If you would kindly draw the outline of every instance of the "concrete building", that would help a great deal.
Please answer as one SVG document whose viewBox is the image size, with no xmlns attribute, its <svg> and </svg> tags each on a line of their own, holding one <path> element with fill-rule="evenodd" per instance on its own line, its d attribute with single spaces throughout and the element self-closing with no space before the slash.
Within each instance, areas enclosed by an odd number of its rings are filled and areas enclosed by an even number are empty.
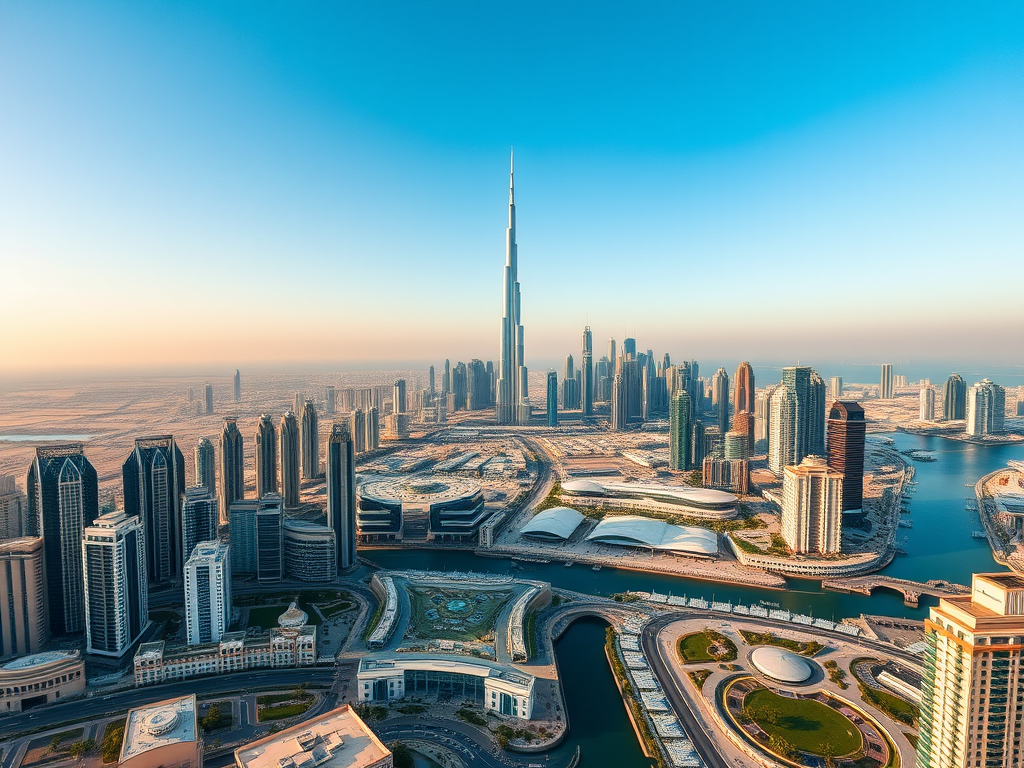
<svg viewBox="0 0 1024 768">
<path fill-rule="evenodd" d="M 366 412 L 366 428 L 365 451 L 373 451 L 379 448 L 380 431 L 379 418 L 379 408 L 373 407 Z"/>
<path fill-rule="evenodd" d="M 881 370 L 879 396 L 880 399 L 892 399 L 894 394 L 893 368 L 891 364 L 881 364 Z"/>
<path fill-rule="evenodd" d="M 259 419 L 255 435 L 255 444 L 254 461 L 256 480 L 256 496 L 260 497 L 270 493 L 277 493 L 278 487 L 278 450 L 276 430 L 270 417 L 263 413 Z"/>
<path fill-rule="evenodd" d="M 259 501 L 242 499 L 233 503 L 229 511 L 229 535 L 232 570 L 234 574 L 255 574 L 257 566 L 256 545 L 256 517 L 259 507 Z"/>
<path fill-rule="evenodd" d="M 284 573 L 283 527 L 283 500 L 280 494 L 270 493 L 260 497 L 255 517 L 255 542 L 256 556 L 255 571 L 257 579 L 260 583 L 276 582 L 282 580 Z"/>
<path fill-rule="evenodd" d="M 841 553 L 842 513 L 842 474 L 830 468 L 823 457 L 804 457 L 800 465 L 785 467 L 783 478 L 783 497 L 781 521 L 781 535 L 793 552 L 798 554 L 831 555 Z"/>
<path fill-rule="evenodd" d="M 234 755 L 236 768 L 352 768 L 393 768 L 393 759 L 391 753 L 348 704 L 307 721 L 303 722 L 236 749 Z"/>
<path fill-rule="evenodd" d="M 303 406 L 301 413 L 300 432 L 302 463 L 302 479 L 314 479 L 320 476 L 319 442 L 318 419 L 316 410 L 312 400 L 307 400 Z"/>
<path fill-rule="evenodd" d="M 326 411 L 328 415 L 334 415 L 336 411 L 336 389 L 334 385 L 328 385 L 326 389 Z"/>
<path fill-rule="evenodd" d="M 828 394 L 828 402 L 830 403 L 842 399 L 843 385 L 843 381 L 842 377 L 834 376 L 829 379 Z"/>
<path fill-rule="evenodd" d="M 300 502 L 300 430 L 295 414 L 289 410 L 282 416 L 279 427 L 279 445 L 281 492 L 286 508 L 293 508 L 298 506 Z"/>
<path fill-rule="evenodd" d="M 44 571 L 43 539 L 39 537 L 25 537 L 0 540 L 0 658 L 13 655 L 22 656 L 39 652 L 49 640 L 49 632 Z"/>
<path fill-rule="evenodd" d="M 351 413 L 349 421 L 349 430 L 354 443 L 354 452 L 359 455 L 367 450 L 367 440 L 366 415 L 363 410 L 358 408 Z"/>
<path fill-rule="evenodd" d="M 26 483 L 29 502 L 29 522 L 26 526 L 30 535 L 43 537 L 44 546 L 45 581 L 48 599 L 47 613 L 51 632 L 56 636 L 82 632 L 85 628 L 84 586 L 81 549 L 82 531 L 98 517 L 98 484 L 96 471 L 84 454 L 82 444 L 65 444 L 60 446 L 38 447 Z"/>
<path fill-rule="evenodd" d="M 207 541 L 197 545 L 185 565 L 184 578 L 186 633 L 188 645 L 193 645 L 220 641 L 229 628 L 232 611 L 230 546 L 220 541 Z"/>
<path fill-rule="evenodd" d="M 211 384 L 207 383 L 204 386 L 205 415 L 212 415 L 214 411 L 213 402 L 213 388 Z"/>
<path fill-rule="evenodd" d="M 691 427 L 690 421 L 691 405 L 688 393 L 683 389 L 679 389 L 672 396 L 669 412 L 670 422 L 670 459 L 669 466 L 671 470 L 682 471 L 688 469 L 691 465 L 690 457 Z"/>
<path fill-rule="evenodd" d="M 1021 768 L 1024 764 L 1024 754 L 1020 746 L 1024 733 L 1020 712 L 1024 704 L 1024 689 L 1019 682 L 1024 642 L 1024 576 L 1010 572 L 973 575 L 972 594 L 942 598 L 937 607 L 931 607 L 925 625 L 926 652 L 924 658 L 920 735 L 917 746 L 917 765 L 948 768 Z"/>
<path fill-rule="evenodd" d="M 78 650 L 70 651 L 49 651 L 21 657 L 0 666 L 0 713 L 20 712 L 27 708 L 73 698 L 84 694 L 86 686 L 84 663 Z"/>
<path fill-rule="evenodd" d="M 727 433 L 729 426 L 729 378 L 725 369 L 720 367 L 712 377 L 712 404 L 715 408 L 716 418 L 715 423 L 722 434 Z"/>
<path fill-rule="evenodd" d="M 610 427 L 613 431 L 620 431 L 625 430 L 628 422 L 628 393 L 625 378 L 621 373 L 616 373 L 613 379 L 612 388 Z"/>
<path fill-rule="evenodd" d="M 558 385 L 557 374 L 553 369 L 547 373 L 546 402 L 547 425 L 550 427 L 557 427 L 559 422 L 558 413 Z"/>
<path fill-rule="evenodd" d="M 393 403 L 393 413 L 400 414 L 404 414 L 408 412 L 407 390 L 407 384 L 405 379 L 397 379 L 394 384 Z"/>
<path fill-rule="evenodd" d="M 125 515 L 138 517 L 144 530 L 148 577 L 154 584 L 167 585 L 180 580 L 182 563 L 184 559 L 181 528 L 182 498 L 185 488 L 184 458 L 172 435 L 158 435 L 136 439 L 134 449 L 122 465 Z"/>
<path fill-rule="evenodd" d="M 919 416 L 919 420 L 924 421 L 933 421 L 935 418 L 935 390 L 930 386 L 925 386 L 920 389 Z"/>
<path fill-rule="evenodd" d="M 860 512 L 863 506 L 863 483 L 866 427 L 865 414 L 860 404 L 852 401 L 837 401 L 832 404 L 828 418 L 828 438 L 827 457 L 829 467 L 843 475 L 842 512 Z"/>
<path fill-rule="evenodd" d="M 215 496 L 217 492 L 216 477 L 216 457 L 213 443 L 208 438 L 204 437 L 199 440 L 194 451 L 195 467 L 195 486 L 200 487 L 205 487 Z"/>
<path fill-rule="evenodd" d="M 233 394 L 235 403 L 241 401 L 241 386 L 240 371 L 236 368 L 233 379 Z"/>
<path fill-rule="evenodd" d="M 749 463 L 747 459 L 737 459 L 704 457 L 702 470 L 704 487 L 730 491 L 744 495 L 749 492 Z"/>
<path fill-rule="evenodd" d="M 333 581 L 336 575 L 336 539 L 334 531 L 329 527 L 302 520 L 288 520 L 283 524 L 284 544 L 284 567 L 286 578 L 315 583 L 324 583 Z"/>
<path fill-rule="evenodd" d="M 593 415 L 594 391 L 593 337 L 589 324 L 584 330 L 583 335 L 582 354 L 581 383 L 580 387 L 582 415 L 588 417 Z"/>
<path fill-rule="evenodd" d="M 966 418 L 966 385 L 962 377 L 957 374 L 952 374 L 944 385 L 943 392 L 943 421 L 962 420 Z"/>
<path fill-rule="evenodd" d="M 217 501 L 213 494 L 213 489 L 202 486 L 194 488 L 186 488 L 184 497 L 182 517 L 183 541 L 183 555 L 187 561 L 199 542 L 212 541 L 218 537 L 219 515 Z"/>
<path fill-rule="evenodd" d="M 795 392 L 787 385 L 781 384 L 775 388 L 771 396 L 769 416 L 768 463 L 770 471 L 777 476 L 781 476 L 785 467 L 797 463 L 797 416 L 798 406 Z"/>
<path fill-rule="evenodd" d="M 20 538 L 27 535 L 26 526 L 28 514 L 28 497 L 18 489 L 15 478 L 8 475 L 0 475 L 0 541 L 15 538 Z"/>
<path fill-rule="evenodd" d="M 203 768 L 203 741 L 198 722 L 196 696 L 192 695 L 166 700 L 130 710 L 125 724 L 123 741 L 118 763 L 119 768 Z"/>
<path fill-rule="evenodd" d="M 333 426 L 328 442 L 327 485 L 328 508 L 327 513 L 328 526 L 335 531 L 337 553 L 336 568 L 339 573 L 350 567 L 356 563 L 356 541 L 357 537 L 356 516 L 356 495 L 354 445 L 346 424 L 336 422 Z"/>
<path fill-rule="evenodd" d="M 966 402 L 967 407 L 966 418 L 967 422 L 966 429 L 967 434 L 974 436 L 982 436 L 1002 432 L 1005 427 L 1005 388 L 992 382 L 988 379 L 984 379 L 967 389 Z"/>
<path fill-rule="evenodd" d="M 220 437 L 220 470 L 219 509 L 226 515 L 235 501 L 244 498 L 245 494 L 244 469 L 244 453 L 243 440 L 235 419 L 229 417 L 224 419 L 224 423 Z"/>
<path fill-rule="evenodd" d="M 84 579 L 87 646 L 87 653 L 116 657 L 120 657 L 139 639 L 149 626 L 146 545 L 142 524 L 137 516 L 118 511 L 98 517 L 91 526 L 84 528 L 81 545 Z"/>
</svg>

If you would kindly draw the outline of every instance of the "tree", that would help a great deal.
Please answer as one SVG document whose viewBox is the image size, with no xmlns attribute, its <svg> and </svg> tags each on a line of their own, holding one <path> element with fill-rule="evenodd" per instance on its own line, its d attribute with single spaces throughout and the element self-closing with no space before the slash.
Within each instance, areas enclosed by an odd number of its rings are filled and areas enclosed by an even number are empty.
<svg viewBox="0 0 1024 768">
<path fill-rule="evenodd" d="M 92 738 L 85 740 L 72 743 L 69 747 L 68 750 L 69 755 L 73 758 L 80 758 L 84 756 L 95 747 L 95 742 Z"/>
<path fill-rule="evenodd" d="M 214 704 L 209 707 L 205 716 L 200 720 L 200 724 L 204 731 L 209 731 L 213 730 L 219 726 L 222 716 L 221 708 L 216 704 Z"/>
<path fill-rule="evenodd" d="M 104 763 L 112 763 L 118 760 L 123 742 L 125 723 L 112 723 L 106 728 L 101 746 L 101 757 Z"/>
<path fill-rule="evenodd" d="M 392 753 L 394 768 L 414 768 L 414 760 L 411 751 L 407 745 L 399 741 L 395 741 L 388 746 Z"/>
<path fill-rule="evenodd" d="M 49 747 L 51 752 L 57 752 L 63 739 L 63 734 L 56 734 L 51 738 Z"/>
<path fill-rule="evenodd" d="M 785 757 L 791 757 L 795 754 L 795 750 L 791 744 L 785 739 L 779 736 L 770 736 L 769 741 L 769 749 L 779 755 Z"/>
<path fill-rule="evenodd" d="M 821 755 L 824 759 L 825 763 L 828 768 L 835 768 L 835 747 L 829 742 L 825 742 L 821 748 Z"/>
</svg>

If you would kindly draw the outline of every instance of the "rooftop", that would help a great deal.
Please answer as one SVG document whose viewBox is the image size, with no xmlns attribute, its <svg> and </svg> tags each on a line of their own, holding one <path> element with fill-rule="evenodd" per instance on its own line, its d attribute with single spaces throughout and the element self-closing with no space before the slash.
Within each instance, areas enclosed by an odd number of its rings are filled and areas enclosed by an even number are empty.
<svg viewBox="0 0 1024 768">
<path fill-rule="evenodd" d="M 185 742 L 197 742 L 199 738 L 196 714 L 196 699 L 194 694 L 184 697 L 166 700 L 129 711 L 124 733 L 124 738 L 120 758 L 121 762 L 157 748 Z"/>
<path fill-rule="evenodd" d="M 304 722 L 238 749 L 234 753 L 237 766 L 241 768 L 338 768 L 364 768 L 375 765 L 391 753 L 349 706 L 345 705 L 311 721 Z"/>
<path fill-rule="evenodd" d="M 528 523 L 522 528 L 521 533 L 527 535 L 555 538 L 564 540 L 569 538 L 583 520 L 584 516 L 576 510 L 565 507 L 555 507 L 540 512 L 530 519 Z"/>
<path fill-rule="evenodd" d="M 79 658 L 79 654 L 75 652 L 58 651 L 47 651 L 17 658 L 3 665 L 1 668 L 8 671 L 19 671 L 41 666 L 55 662 L 73 660 Z"/>
<path fill-rule="evenodd" d="M 813 673 L 813 668 L 808 660 L 788 650 L 774 646 L 759 646 L 750 654 L 750 661 L 757 669 L 770 678 L 780 682 L 793 684 L 802 683 L 808 680 Z"/>
</svg>

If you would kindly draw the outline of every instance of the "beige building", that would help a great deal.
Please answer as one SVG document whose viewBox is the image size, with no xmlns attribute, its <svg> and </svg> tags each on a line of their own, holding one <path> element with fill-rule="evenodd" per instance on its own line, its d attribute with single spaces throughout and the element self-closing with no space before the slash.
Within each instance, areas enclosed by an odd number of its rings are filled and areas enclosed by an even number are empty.
<svg viewBox="0 0 1024 768">
<path fill-rule="evenodd" d="M 234 753 L 237 768 L 393 768 L 393 759 L 391 753 L 348 704 L 310 721 L 304 722 L 236 749 Z"/>
<path fill-rule="evenodd" d="M 1021 749 L 1024 696 L 1024 669 L 1020 667 L 1024 645 L 1024 576 L 1010 572 L 973 575 L 972 595 L 942 598 L 938 607 L 931 608 L 925 627 L 927 646 L 922 690 L 921 725 L 916 764 L 930 768 L 1021 768 L 1024 764 Z"/>
<path fill-rule="evenodd" d="M 808 456 L 798 466 L 785 466 L 783 474 L 783 491 L 781 523 L 781 534 L 786 543 L 794 553 L 824 555 L 839 554 L 841 549 L 842 509 L 842 492 L 843 474 L 828 467 L 827 461 L 824 457 Z"/>
<path fill-rule="evenodd" d="M 119 768 L 203 768 L 203 745 L 197 719 L 196 697 L 193 695 L 161 701 L 129 711 L 125 727 L 122 747 L 119 759 Z"/>
<path fill-rule="evenodd" d="M 75 697 L 83 693 L 86 685 L 84 663 L 77 651 L 49 651 L 19 658 L 0 666 L 0 713 L 20 712 L 25 708 Z"/>
<path fill-rule="evenodd" d="M 11 656 L 21 656 L 39 652 L 49 639 L 43 557 L 43 539 L 39 537 L 25 537 L 0 541 L 0 658 Z"/>
<path fill-rule="evenodd" d="M 18 489 L 15 478 L 8 475 L 0 475 L 0 540 L 23 537 L 26 532 L 26 518 L 28 514 L 27 496 Z"/>
</svg>

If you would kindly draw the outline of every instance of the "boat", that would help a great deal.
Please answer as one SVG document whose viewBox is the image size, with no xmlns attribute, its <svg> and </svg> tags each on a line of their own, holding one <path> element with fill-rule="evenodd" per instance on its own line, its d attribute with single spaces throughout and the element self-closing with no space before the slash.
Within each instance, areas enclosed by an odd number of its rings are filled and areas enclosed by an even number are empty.
<svg viewBox="0 0 1024 768">
<path fill-rule="evenodd" d="M 983 531 L 974 531 L 971 536 L 975 539 L 987 539 L 987 534 Z"/>
<path fill-rule="evenodd" d="M 564 567 L 568 568 L 571 567 L 572 567 L 573 563 L 572 561 L 567 561 L 564 563 Z"/>
<path fill-rule="evenodd" d="M 899 527 L 906 528 L 912 528 L 914 523 L 910 520 L 904 519 L 900 519 L 898 522 Z"/>
<path fill-rule="evenodd" d="M 602 566 L 599 564 L 592 566 L 592 570 L 596 572 L 601 570 Z"/>
</svg>

